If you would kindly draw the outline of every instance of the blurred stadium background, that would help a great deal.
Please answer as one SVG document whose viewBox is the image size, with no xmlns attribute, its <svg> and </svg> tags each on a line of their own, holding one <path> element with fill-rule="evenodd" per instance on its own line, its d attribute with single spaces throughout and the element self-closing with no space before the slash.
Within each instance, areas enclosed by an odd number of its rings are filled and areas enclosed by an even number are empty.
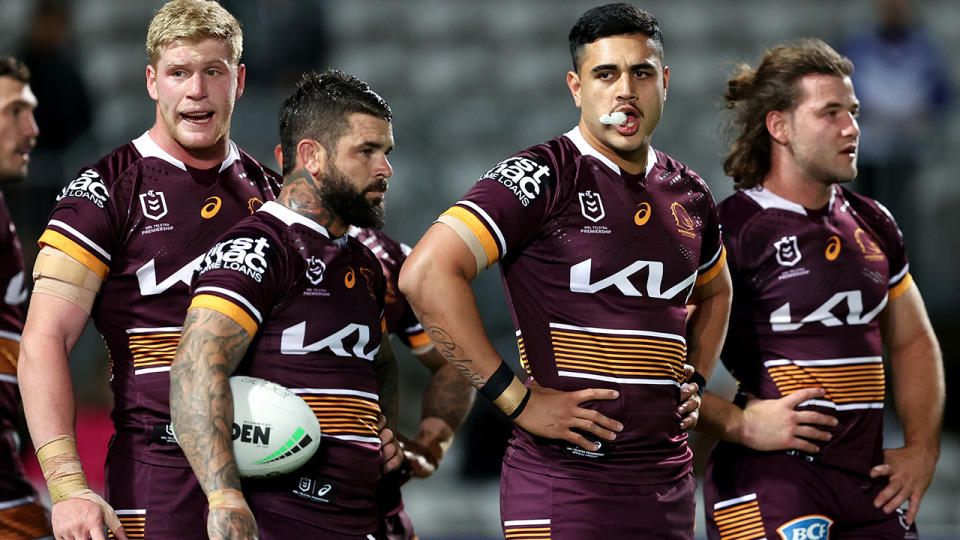
<svg viewBox="0 0 960 540">
<path fill-rule="evenodd" d="M 237 105 L 231 138 L 261 161 L 275 167 L 271 151 L 277 140 L 277 110 L 301 71 L 335 66 L 368 81 L 393 106 L 396 138 L 386 231 L 412 246 L 433 220 L 487 169 L 511 153 L 563 133 L 579 118 L 563 79 L 570 63 L 565 36 L 580 13 L 602 2 L 534 0 L 224 0 L 244 26 L 248 89 Z M 34 89 L 40 98 L 41 145 L 32 157 L 29 181 L 3 186 L 30 266 L 37 250 L 35 244 L 58 190 L 81 166 L 142 133 L 154 122 L 154 107 L 144 89 L 145 28 L 161 0 L 0 0 L 0 53 L 36 59 Z M 665 33 L 666 60 L 672 75 L 665 114 L 654 138 L 654 145 L 686 162 L 705 178 L 719 201 L 732 192 L 732 182 L 723 175 L 720 97 L 735 61 L 753 62 L 766 47 L 789 38 L 815 35 L 835 45 L 876 21 L 874 0 L 716 0 L 650 0 L 637 3 L 658 17 Z M 916 218 L 907 233 L 913 270 L 943 346 L 949 389 L 960 379 L 960 282 L 953 271 L 960 266 L 960 184 L 957 180 L 960 119 L 956 102 L 960 65 L 960 4 L 955 0 L 917 0 L 914 13 L 945 56 L 955 105 L 940 115 L 934 134 L 922 143 L 922 165 L 909 187 L 909 205 Z M 422 539 L 499 538 L 497 473 L 508 424 L 481 399 L 478 405 L 434 478 L 405 486 L 405 501 Z M 960 402 L 948 395 L 943 447 L 935 479 L 920 510 L 919 524 L 924 538 L 960 539 L 960 516 L 954 490 L 960 481 Z M 86 404 L 79 423 L 98 442 L 110 433 L 102 414 L 111 401 L 107 387 L 108 360 L 95 332 L 88 331 L 71 360 L 80 398 Z M 501 353 L 516 365 L 514 335 L 497 272 L 485 272 L 475 285 L 488 331 Z M 411 355 L 401 354 L 403 428 L 415 431 L 426 373 Z M 732 392 L 732 383 L 721 368 L 710 387 Z M 695 436 L 698 470 L 711 442 Z M 893 417 L 887 446 L 899 444 Z M 93 457 L 104 445 L 94 443 L 83 453 Z M 703 531 L 702 512 L 698 510 L 698 531 Z"/>
</svg>

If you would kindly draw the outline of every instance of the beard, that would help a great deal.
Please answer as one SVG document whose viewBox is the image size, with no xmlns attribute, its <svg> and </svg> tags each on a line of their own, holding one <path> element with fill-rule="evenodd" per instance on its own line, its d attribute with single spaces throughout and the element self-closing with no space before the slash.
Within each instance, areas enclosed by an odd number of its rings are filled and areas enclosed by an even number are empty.
<svg viewBox="0 0 960 540">
<path fill-rule="evenodd" d="M 363 228 L 382 229 L 385 219 L 383 202 L 371 203 L 365 198 L 368 191 L 386 191 L 385 180 L 380 181 L 366 190 L 360 191 L 352 184 L 347 176 L 334 165 L 330 164 L 325 172 L 325 177 L 321 185 L 321 196 L 325 204 L 348 224 Z"/>
</svg>

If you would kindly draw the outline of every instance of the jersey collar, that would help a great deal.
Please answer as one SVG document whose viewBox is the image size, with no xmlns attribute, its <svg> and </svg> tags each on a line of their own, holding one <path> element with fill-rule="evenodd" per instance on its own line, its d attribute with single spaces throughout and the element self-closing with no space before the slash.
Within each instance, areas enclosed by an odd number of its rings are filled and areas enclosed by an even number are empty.
<svg viewBox="0 0 960 540">
<path fill-rule="evenodd" d="M 804 215 L 808 215 L 807 210 L 801 205 L 788 200 L 765 189 L 761 185 L 750 189 L 743 190 L 743 193 L 752 199 L 764 209 L 774 208 L 781 209 Z M 833 210 L 834 203 L 837 195 L 838 186 L 834 185 L 831 190 L 830 197 L 827 207 L 828 212 Z"/>
<path fill-rule="evenodd" d="M 318 223 L 306 217 L 301 215 L 282 205 L 274 201 L 268 201 L 258 208 L 257 212 L 264 212 L 278 219 L 284 223 L 289 227 L 295 224 L 300 224 L 317 232 L 330 239 L 330 234 L 328 230 Z"/>
<path fill-rule="evenodd" d="M 594 157 L 599 160 L 615 172 L 622 175 L 621 169 L 611 160 L 602 154 L 587 142 L 583 136 L 578 125 L 563 135 L 576 145 L 582 155 L 588 155 Z M 657 161 L 657 156 L 652 146 L 649 146 L 646 167 L 644 173 L 644 178 L 650 173 Z"/>
<path fill-rule="evenodd" d="M 159 146 L 149 135 L 149 131 L 147 131 L 139 137 L 132 141 L 135 147 L 142 157 L 155 157 L 164 160 L 186 172 L 186 167 L 184 163 L 174 157 Z M 225 160 L 222 162 L 218 172 L 222 171 L 240 159 L 239 147 L 231 140 L 229 144 L 228 154 Z"/>
</svg>

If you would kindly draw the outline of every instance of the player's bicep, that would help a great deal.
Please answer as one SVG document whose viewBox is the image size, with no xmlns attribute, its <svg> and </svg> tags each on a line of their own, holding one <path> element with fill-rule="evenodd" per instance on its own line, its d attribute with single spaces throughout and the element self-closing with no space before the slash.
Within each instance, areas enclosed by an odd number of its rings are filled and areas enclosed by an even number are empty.
<svg viewBox="0 0 960 540">
<path fill-rule="evenodd" d="M 900 295 L 892 299 L 881 313 L 879 320 L 882 338 L 886 346 L 893 350 L 899 349 L 927 336 L 932 336 L 933 332 L 922 297 L 915 283 L 910 283 Z"/>
<path fill-rule="evenodd" d="M 47 244 L 42 248 L 37 257 L 32 275 L 34 282 L 34 293 L 55 297 L 75 305 L 89 316 L 96 297 L 103 283 L 103 275 L 88 265 L 66 253 Z"/>
<path fill-rule="evenodd" d="M 89 312 L 70 300 L 48 294 L 34 294 L 31 299 L 21 341 L 21 359 L 39 360 L 50 356 L 51 348 L 63 352 L 64 356 L 68 356 L 82 334 L 89 319 Z"/>
<path fill-rule="evenodd" d="M 701 284 L 699 280 L 692 293 L 688 304 L 698 305 L 702 303 L 707 299 L 723 295 L 728 296 L 732 296 L 732 279 L 728 267 L 721 262 L 715 266 L 716 273 L 706 281 Z"/>
<path fill-rule="evenodd" d="M 471 282 L 481 269 L 486 268 L 486 259 L 469 246 L 470 232 L 459 230 L 442 221 L 432 225 L 417 244 L 404 264 L 403 273 L 409 268 L 424 272 L 428 275 L 457 275 Z"/>
</svg>

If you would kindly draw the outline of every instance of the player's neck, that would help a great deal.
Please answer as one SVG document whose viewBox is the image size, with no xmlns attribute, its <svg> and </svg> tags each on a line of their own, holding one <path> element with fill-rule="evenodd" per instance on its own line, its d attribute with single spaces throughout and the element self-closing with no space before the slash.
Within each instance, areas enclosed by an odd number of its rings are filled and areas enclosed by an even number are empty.
<svg viewBox="0 0 960 540">
<path fill-rule="evenodd" d="M 277 202 L 295 212 L 316 222 L 328 230 L 332 237 L 340 237 L 347 232 L 348 224 L 322 199 L 320 185 L 306 169 L 301 168 L 292 172 L 284 178 L 283 187 L 277 198 Z"/>
<path fill-rule="evenodd" d="M 832 183 L 825 183 L 797 176 L 789 177 L 783 174 L 779 174 L 775 171 L 771 171 L 763 181 L 763 188 L 778 196 L 812 210 L 821 209 L 829 203 L 834 188 Z"/>
<path fill-rule="evenodd" d="M 605 157 L 609 159 L 622 170 L 635 175 L 640 175 L 645 172 L 647 164 L 647 159 L 652 136 L 648 135 L 640 147 L 634 150 L 627 152 L 621 152 L 607 146 L 590 132 L 581 120 L 579 127 L 584 140 L 594 149 Z"/>
<path fill-rule="evenodd" d="M 169 133 L 157 122 L 149 131 L 150 138 L 163 150 L 176 159 L 191 167 L 198 169 L 208 169 L 220 165 L 227 157 L 229 150 L 229 135 L 225 136 L 213 146 L 197 150 L 188 150 L 171 137 Z"/>
</svg>

